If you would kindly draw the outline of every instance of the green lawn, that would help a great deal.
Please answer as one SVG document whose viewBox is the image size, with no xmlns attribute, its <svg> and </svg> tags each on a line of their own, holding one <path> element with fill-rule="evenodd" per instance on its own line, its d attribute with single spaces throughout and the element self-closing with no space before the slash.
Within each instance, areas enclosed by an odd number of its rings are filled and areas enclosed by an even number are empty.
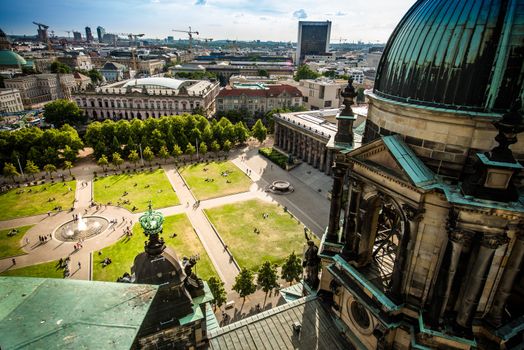
<svg viewBox="0 0 524 350">
<path fill-rule="evenodd" d="M 50 278 L 63 278 L 63 269 L 58 268 L 58 261 L 51 261 L 49 262 L 43 263 L 15 269 L 12 268 L 0 274 L 0 275 L 5 276 L 33 277 Z"/>
<path fill-rule="evenodd" d="M 119 201 L 121 206 L 129 210 L 136 206 L 138 212 L 147 210 L 148 202 L 151 199 L 155 208 L 160 208 L 172 206 L 179 204 L 179 200 L 163 170 L 159 169 L 152 172 L 148 171 L 144 172 L 110 176 L 97 178 L 94 184 L 94 197 L 96 202 L 104 204 L 110 202 L 116 206 Z M 128 194 L 124 196 L 124 192 L 128 192 Z M 127 200 L 128 204 L 123 203 Z"/>
<path fill-rule="evenodd" d="M 133 262 L 136 255 L 144 251 L 144 243 L 146 239 L 138 222 L 133 228 L 133 236 L 129 239 L 125 237 L 121 239 L 116 243 L 101 250 L 102 254 L 100 256 L 97 251 L 93 253 L 93 280 L 114 281 L 126 272 L 130 273 Z M 166 245 L 174 250 L 180 260 L 185 256 L 190 256 L 199 253 L 200 259 L 196 266 L 196 271 L 198 276 L 205 280 L 212 276 L 218 276 L 209 258 L 193 228 L 189 220 L 185 214 L 179 214 L 177 215 L 165 217 L 162 236 L 166 242 Z M 102 262 L 108 256 L 113 262 L 109 265 L 102 268 Z M 177 237 L 170 237 L 176 231 Z"/>
<path fill-rule="evenodd" d="M 71 208 L 75 197 L 76 181 L 70 181 L 66 182 L 60 182 L 53 184 L 47 184 L 13 189 L 1 194 L 0 195 L 0 221 L 16 218 L 36 215 L 45 213 L 54 209 L 55 207 L 60 206 L 65 210 Z"/>
<path fill-rule="evenodd" d="M 257 269 L 260 264 L 267 260 L 273 263 L 280 264 L 293 250 L 297 254 L 302 255 L 306 242 L 304 236 L 304 226 L 288 213 L 284 212 L 283 208 L 274 204 L 264 202 L 260 200 L 248 200 L 250 201 L 239 202 L 205 210 L 208 216 L 232 252 L 236 260 L 242 268 Z M 263 219 L 263 213 L 269 214 L 269 218 Z M 259 235 L 254 232 L 255 227 L 260 231 Z"/>
<path fill-rule="evenodd" d="M 212 162 L 207 164 L 203 163 L 185 166 L 179 169 L 180 174 L 181 174 L 197 199 L 203 200 L 248 191 L 251 184 L 251 180 L 243 171 L 238 168 L 231 162 L 227 161 L 223 162 Z M 228 176 L 221 176 L 227 172 Z M 214 181 L 206 181 L 206 179 L 211 179 Z"/>
<path fill-rule="evenodd" d="M 8 233 L 13 229 L 0 230 L 0 258 L 2 258 L 19 255 L 26 254 L 21 248 L 21 245 L 25 243 L 21 242 L 22 238 L 25 234 L 32 226 L 30 225 L 16 228 L 19 232 L 12 236 L 8 236 Z M 34 242 L 30 242 L 30 244 L 34 244 Z"/>
</svg>

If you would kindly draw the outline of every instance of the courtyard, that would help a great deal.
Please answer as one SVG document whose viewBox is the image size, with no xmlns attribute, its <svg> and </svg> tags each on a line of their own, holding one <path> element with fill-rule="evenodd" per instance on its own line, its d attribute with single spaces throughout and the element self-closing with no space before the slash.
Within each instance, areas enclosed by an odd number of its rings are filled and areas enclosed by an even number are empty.
<svg viewBox="0 0 524 350">
<path fill-rule="evenodd" d="M 12 189 L 4 193 L 0 194 L 0 221 L 42 214 L 61 208 L 65 210 L 71 208 L 75 199 L 76 181 L 63 182 L 49 183 L 40 185 L 17 188 Z"/>
<path fill-rule="evenodd" d="M 199 163 L 185 166 L 179 169 L 179 172 L 195 196 L 199 200 L 205 200 L 229 195 L 242 192 L 247 192 L 252 182 L 247 175 L 230 161 L 221 162 Z"/>
<path fill-rule="evenodd" d="M 149 199 L 154 197 L 155 201 L 155 207 L 160 208 L 172 206 L 179 204 L 179 200 L 169 181 L 165 175 L 164 170 L 159 169 L 154 171 L 148 171 L 136 173 L 129 173 L 95 178 L 94 183 L 94 198 L 95 202 L 106 205 L 113 205 L 120 206 L 134 212 L 140 212 L 146 210 Z"/>
</svg>

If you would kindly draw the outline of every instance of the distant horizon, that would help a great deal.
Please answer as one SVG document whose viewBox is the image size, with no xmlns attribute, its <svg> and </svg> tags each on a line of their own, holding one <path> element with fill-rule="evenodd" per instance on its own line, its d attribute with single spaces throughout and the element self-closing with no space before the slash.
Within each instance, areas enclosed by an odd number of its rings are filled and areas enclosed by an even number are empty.
<svg viewBox="0 0 524 350">
<path fill-rule="evenodd" d="M 173 32 L 172 29 L 187 30 L 190 26 L 201 34 L 193 38 L 211 38 L 218 40 L 296 42 L 298 25 L 299 20 L 314 21 L 332 21 L 331 44 L 356 42 L 361 41 L 365 43 L 385 43 L 400 20 L 416 0 L 397 0 L 394 4 L 385 0 L 366 1 L 358 0 L 351 4 L 338 0 L 317 3 L 311 0 L 298 0 L 283 2 L 275 0 L 198 0 L 194 1 L 168 0 L 42 0 L 38 2 L 18 2 L 3 4 L 0 27 L 8 36 L 35 36 L 37 28 L 32 22 L 38 22 L 49 26 L 49 35 L 53 30 L 55 36 L 68 38 L 67 31 L 79 31 L 85 39 L 85 26 L 90 27 L 95 38 L 98 25 L 104 27 L 107 33 L 144 33 L 146 38 L 162 40 L 169 36 L 173 36 L 175 40 L 188 38 L 184 33 Z"/>
</svg>

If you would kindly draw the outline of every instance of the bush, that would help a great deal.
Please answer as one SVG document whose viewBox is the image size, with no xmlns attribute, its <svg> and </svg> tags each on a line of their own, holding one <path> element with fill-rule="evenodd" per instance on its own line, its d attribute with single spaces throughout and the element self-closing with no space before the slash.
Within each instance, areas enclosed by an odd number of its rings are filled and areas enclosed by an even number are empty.
<svg viewBox="0 0 524 350">
<path fill-rule="evenodd" d="M 288 157 L 280 152 L 272 148 L 259 148 L 259 153 L 267 158 L 279 166 L 283 169 L 286 169 L 286 165 L 287 163 Z"/>
</svg>

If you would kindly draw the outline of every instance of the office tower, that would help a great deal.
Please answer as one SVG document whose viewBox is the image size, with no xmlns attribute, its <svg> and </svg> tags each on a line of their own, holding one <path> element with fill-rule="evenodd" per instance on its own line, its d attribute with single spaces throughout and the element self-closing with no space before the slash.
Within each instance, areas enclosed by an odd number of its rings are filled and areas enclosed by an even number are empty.
<svg viewBox="0 0 524 350">
<path fill-rule="evenodd" d="M 104 28 L 100 26 L 97 27 L 97 32 L 98 40 L 99 42 L 103 42 L 103 40 L 105 33 L 106 33 Z"/>
<path fill-rule="evenodd" d="M 306 55 L 318 55 L 325 54 L 329 48 L 331 25 L 331 21 L 299 21 L 296 60 L 297 65 L 302 63 Z"/>
</svg>

